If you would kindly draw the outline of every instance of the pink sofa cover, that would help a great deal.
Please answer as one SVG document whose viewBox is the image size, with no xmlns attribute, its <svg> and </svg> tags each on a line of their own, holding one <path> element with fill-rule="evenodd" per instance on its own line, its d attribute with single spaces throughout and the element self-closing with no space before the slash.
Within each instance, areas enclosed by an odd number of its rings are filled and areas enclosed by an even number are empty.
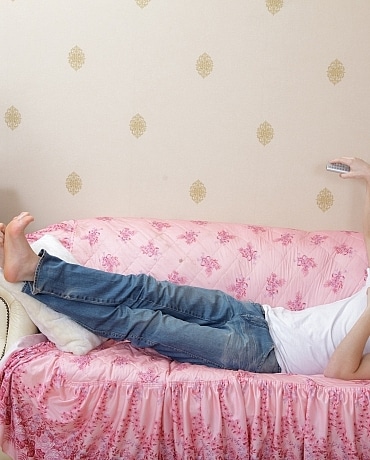
<svg viewBox="0 0 370 460">
<path fill-rule="evenodd" d="M 109 341 L 82 357 L 59 351 L 51 342 L 45 342 L 13 352 L 1 369 L 0 406 L 0 446 L 14 459 L 180 459 L 360 459 L 370 459 L 370 381 L 345 382 L 317 376 L 255 374 L 243 371 L 226 371 L 173 362 L 149 349 L 139 351 L 126 342 Z M 239 224 L 128 218 L 96 218 L 61 222 L 28 236 L 33 242 L 46 233 L 56 235 L 81 264 L 109 271 L 125 273 L 147 273 L 173 282 L 221 289 L 243 300 L 251 300 L 292 309 L 301 309 L 347 297 L 364 285 L 367 263 L 363 237 L 360 233 L 340 231 L 313 232 Z"/>
</svg>

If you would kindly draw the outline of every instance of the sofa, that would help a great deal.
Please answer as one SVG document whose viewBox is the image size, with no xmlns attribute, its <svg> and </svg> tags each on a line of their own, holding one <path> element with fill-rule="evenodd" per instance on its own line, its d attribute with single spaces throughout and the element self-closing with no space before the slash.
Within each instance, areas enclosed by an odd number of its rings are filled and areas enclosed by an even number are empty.
<svg viewBox="0 0 370 460">
<path fill-rule="evenodd" d="M 129 342 L 87 337 L 81 327 L 74 329 L 71 321 L 62 315 L 48 319 L 49 308 L 43 305 L 28 305 L 26 295 L 9 290 L 4 279 L 0 295 L 3 357 L 0 362 L 0 447 L 13 459 L 95 459 L 166 459 L 292 459 L 370 459 L 370 381 L 342 381 L 318 375 L 258 374 L 245 371 L 222 370 L 172 361 L 150 349 L 135 349 Z M 34 248 L 48 236 L 55 240 L 71 257 L 73 262 L 107 271 L 123 273 L 144 273 L 176 283 L 220 289 L 238 298 L 298 310 L 348 297 L 365 285 L 367 264 L 363 234 L 349 231 L 310 231 L 233 223 L 135 218 L 100 217 L 96 218 L 64 221 L 26 235 Z"/>
</svg>

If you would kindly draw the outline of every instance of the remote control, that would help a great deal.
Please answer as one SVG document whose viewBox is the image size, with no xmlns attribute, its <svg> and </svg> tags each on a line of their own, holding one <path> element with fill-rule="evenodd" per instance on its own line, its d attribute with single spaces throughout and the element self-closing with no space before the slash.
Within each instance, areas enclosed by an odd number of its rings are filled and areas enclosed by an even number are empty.
<svg viewBox="0 0 370 460">
<path fill-rule="evenodd" d="M 340 163 L 328 163 L 326 167 L 327 171 L 330 171 L 338 173 L 345 173 L 350 171 L 350 167 L 344 164 Z"/>
</svg>

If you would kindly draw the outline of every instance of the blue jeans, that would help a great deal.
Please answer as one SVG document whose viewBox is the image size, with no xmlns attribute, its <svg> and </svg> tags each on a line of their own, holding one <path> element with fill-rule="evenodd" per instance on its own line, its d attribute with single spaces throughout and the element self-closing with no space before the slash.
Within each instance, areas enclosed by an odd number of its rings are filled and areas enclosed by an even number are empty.
<svg viewBox="0 0 370 460">
<path fill-rule="evenodd" d="M 259 304 L 239 301 L 221 291 L 173 284 L 165 281 L 160 282 L 148 275 L 123 275 L 105 272 L 77 265 L 69 264 L 49 254 L 45 251 L 41 251 L 34 281 L 25 283 L 23 291 L 57 311 L 66 315 L 87 329 L 98 335 L 118 340 L 129 340 L 135 347 L 150 347 L 175 360 L 219 368 L 271 373 L 280 371 L 275 355 L 274 346 L 262 308 Z"/>
</svg>

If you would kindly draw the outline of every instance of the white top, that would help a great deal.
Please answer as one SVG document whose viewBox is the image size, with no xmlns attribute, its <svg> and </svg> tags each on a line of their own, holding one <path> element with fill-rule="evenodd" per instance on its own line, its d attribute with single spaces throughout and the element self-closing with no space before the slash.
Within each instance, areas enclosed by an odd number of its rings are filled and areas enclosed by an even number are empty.
<svg viewBox="0 0 370 460">
<path fill-rule="evenodd" d="M 367 268 L 368 275 L 366 286 L 349 298 L 332 303 L 297 311 L 291 311 L 281 307 L 271 307 L 267 305 L 263 305 L 272 338 L 275 344 L 275 351 L 277 360 L 283 372 L 307 375 L 322 374 L 327 365 L 329 360 L 335 349 L 347 334 L 364 310 L 367 304 L 367 289 L 370 285 L 370 269 Z M 370 353 L 370 338 L 366 345 L 364 353 Z"/>
</svg>

